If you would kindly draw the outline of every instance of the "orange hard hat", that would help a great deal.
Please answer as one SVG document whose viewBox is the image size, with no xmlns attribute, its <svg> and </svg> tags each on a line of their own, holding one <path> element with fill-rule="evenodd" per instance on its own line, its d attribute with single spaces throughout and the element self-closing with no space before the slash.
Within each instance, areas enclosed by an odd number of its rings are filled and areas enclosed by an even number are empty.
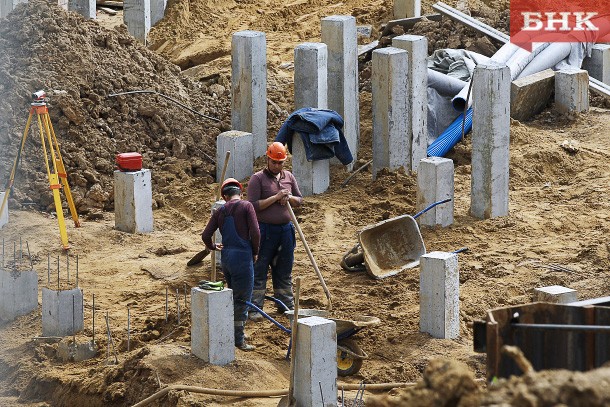
<svg viewBox="0 0 610 407">
<path fill-rule="evenodd" d="M 243 192 L 243 188 L 241 184 L 237 179 L 233 178 L 228 178 L 222 183 L 221 187 L 221 191 L 224 190 L 225 187 L 229 186 L 233 186 L 233 185 L 237 187 Z"/>
<path fill-rule="evenodd" d="M 287 159 L 287 154 L 286 147 L 280 142 L 273 142 L 273 143 L 269 145 L 268 149 L 266 154 L 270 159 L 278 161 L 283 161 Z"/>
</svg>

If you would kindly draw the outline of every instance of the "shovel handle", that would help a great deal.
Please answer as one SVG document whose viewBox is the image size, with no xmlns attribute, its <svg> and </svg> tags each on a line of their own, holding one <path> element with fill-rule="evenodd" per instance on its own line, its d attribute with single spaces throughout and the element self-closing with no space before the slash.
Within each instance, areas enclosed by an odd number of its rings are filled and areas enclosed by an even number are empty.
<svg viewBox="0 0 610 407">
<path fill-rule="evenodd" d="M 297 336 L 298 318 L 300 295 L 300 290 L 301 278 L 297 276 L 296 281 L 295 295 L 294 302 L 294 308 L 293 321 L 291 333 L 291 349 L 290 368 L 289 397 L 289 401 L 293 400 L 294 394 L 294 379 L 295 361 Z"/>
<path fill-rule="evenodd" d="M 216 192 L 216 202 L 220 200 L 221 196 L 221 187 L 225 177 L 227 168 L 231 153 L 230 151 L 227 151 L 225 157 L 223 168 L 222 170 L 218 188 Z M 212 268 L 211 273 L 211 281 L 216 281 L 217 275 L 216 256 L 215 249 L 211 253 Z M 215 234 L 213 234 L 212 239 L 213 244 L 215 244 Z"/>
</svg>

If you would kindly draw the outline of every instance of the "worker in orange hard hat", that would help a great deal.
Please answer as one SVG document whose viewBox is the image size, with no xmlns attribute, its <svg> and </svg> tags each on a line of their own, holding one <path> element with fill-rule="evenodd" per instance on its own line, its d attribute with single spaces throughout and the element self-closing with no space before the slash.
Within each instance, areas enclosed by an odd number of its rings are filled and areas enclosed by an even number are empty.
<svg viewBox="0 0 610 407">
<path fill-rule="evenodd" d="M 233 289 L 234 315 L 234 327 L 235 345 L 240 349 L 247 351 L 255 349 L 255 347 L 246 343 L 244 329 L 248 314 L 247 306 L 243 301 L 251 301 L 254 279 L 254 270 L 253 266 L 259 252 L 260 234 L 255 211 L 253 206 L 249 201 L 241 200 L 243 188 L 240 182 L 234 178 L 228 178 L 221 184 L 221 194 L 226 203 L 220 208 L 214 212 L 202 234 L 202 239 L 209 250 L 221 250 L 222 256 L 222 268 L 223 274 L 229 288 Z M 212 237 L 216 229 L 220 229 L 222 236 L 222 244 L 216 244 L 212 242 Z"/>
<path fill-rule="evenodd" d="M 257 215 L 259 227 L 261 234 L 261 245 L 258 258 L 254 265 L 254 288 L 251 302 L 262 309 L 266 288 L 268 271 L 271 267 L 271 273 L 274 297 L 282 301 L 288 308 L 293 309 L 292 276 L 292 271 L 296 241 L 295 231 L 286 203 L 294 207 L 300 206 L 303 199 L 296 180 L 293 174 L 283 168 L 287 155 L 286 147 L 281 142 L 273 142 L 268 147 L 266 168 L 254 174 L 248 184 L 248 199 L 253 205 Z M 262 319 L 261 313 L 250 311 L 249 319 L 258 320 Z"/>
</svg>

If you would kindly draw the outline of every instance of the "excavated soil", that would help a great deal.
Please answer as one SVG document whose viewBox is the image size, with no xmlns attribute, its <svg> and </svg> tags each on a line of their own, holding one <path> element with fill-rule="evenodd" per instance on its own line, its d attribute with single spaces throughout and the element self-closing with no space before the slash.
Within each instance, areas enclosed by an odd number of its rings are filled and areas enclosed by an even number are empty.
<svg viewBox="0 0 610 407">
<path fill-rule="evenodd" d="M 0 24 L 0 84 L 4 94 L 0 106 L 0 182 L 5 183 L 27 118 L 31 92 L 43 88 L 50 94 L 49 109 L 83 222 L 79 229 L 67 224 L 70 241 L 70 279 L 62 251 L 37 130 L 28 137 L 10 205 L 10 223 L 0 231 L 6 245 L 7 262 L 13 262 L 13 245 L 21 269 L 29 268 L 28 251 L 39 276 L 39 287 L 56 287 L 58 255 L 62 289 L 75 286 L 75 256 L 79 262 L 79 286 L 84 290 L 85 330 L 75 338 L 79 344 L 95 339 L 98 356 L 83 362 L 64 361 L 61 350 L 72 338 L 58 342 L 41 340 L 41 309 L 0 326 L 0 405 L 57 406 L 129 406 L 172 384 L 246 390 L 288 388 L 287 336 L 268 322 L 250 323 L 245 328 L 256 351 L 247 353 L 238 350 L 236 361 L 224 367 L 212 366 L 190 355 L 190 287 L 210 276 L 210 259 L 193 268 L 185 264 L 203 246 L 198 235 L 205 225 L 214 196 L 215 137 L 230 124 L 230 33 L 243 29 L 265 30 L 268 39 L 269 141 L 292 109 L 292 49 L 302 41 L 319 41 L 319 18 L 333 14 L 353 14 L 360 24 L 372 24 L 374 40 L 391 14 L 391 3 L 382 1 L 309 2 L 202 0 L 169 2 L 167 17 L 150 33 L 150 50 L 135 42 L 116 21 L 104 20 L 105 28 L 38 0 L 20 6 Z M 470 141 L 469 136 L 448 155 L 455 161 L 455 223 L 447 228 L 425 228 L 421 231 L 428 251 L 470 248 L 460 256 L 460 338 L 441 341 L 419 332 L 419 274 L 417 268 L 383 280 L 373 280 L 364 273 L 347 273 L 339 265 L 342 255 L 355 244 L 362 228 L 391 217 L 415 212 L 416 176 L 384 170 L 374 183 L 368 170 L 358 173 L 344 189 L 339 186 L 350 174 L 342 168 L 332 167 L 330 191 L 307 199 L 296 215 L 332 295 L 334 318 L 353 319 L 361 315 L 377 316 L 382 322 L 357 334 L 356 340 L 369 356 L 358 375 L 340 379 L 340 383 L 420 382 L 416 386 L 373 400 L 365 397 L 367 405 L 607 405 L 606 369 L 588 373 L 542 372 L 500 382 L 486 390 L 479 379 L 485 377 L 485 356 L 472 351 L 471 323 L 491 308 L 530 302 L 533 287 L 558 284 L 576 289 L 580 299 L 608 295 L 610 148 L 610 113 L 600 101 L 588 114 L 565 116 L 555 114 L 552 105 L 528 123 L 511 122 L 510 215 L 484 221 L 470 217 Z M 114 229 L 112 178 L 116 152 L 142 151 L 145 167 L 153 170 L 155 232 L 146 235 L 122 233 Z M 435 41 L 431 49 L 460 45 L 490 55 L 498 45 L 451 23 L 423 23 L 413 29 Z M 173 391 L 150 405 L 177 406 L 277 406 L 278 398 L 241 399 Z M 302 303 L 305 308 L 326 308 L 326 299 L 301 243 L 297 245 L 294 275 L 303 278 Z M 361 143 L 357 168 L 372 157 L 370 70 L 363 59 L 361 67 Z M 506 31 L 506 4 L 470 3 L 472 14 Z M 108 97 L 115 92 L 154 89 L 222 122 L 201 118 L 154 94 Z M 118 363 L 108 342 L 106 314 Z M 345 405 L 351 405 L 356 392 L 345 392 Z M 577 145 L 576 151 L 560 147 L 565 140 Z M 127 336 L 127 312 L 130 316 L 129 351 Z M 432 12 L 429 2 L 424 2 L 424 13 Z M 561 264 L 565 272 L 547 265 Z"/>
</svg>

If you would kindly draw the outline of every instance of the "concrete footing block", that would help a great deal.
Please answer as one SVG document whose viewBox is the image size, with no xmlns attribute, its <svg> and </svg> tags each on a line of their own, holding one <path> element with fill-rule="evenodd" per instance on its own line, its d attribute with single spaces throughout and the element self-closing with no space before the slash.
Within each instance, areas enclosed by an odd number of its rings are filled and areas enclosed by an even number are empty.
<svg viewBox="0 0 610 407">
<path fill-rule="evenodd" d="M 308 161 L 306 157 L 306 152 L 300 133 L 294 133 L 292 141 L 292 171 L 297 181 L 300 190 L 303 196 L 310 196 L 314 194 L 320 194 L 324 192 L 328 189 L 330 182 L 330 160 L 324 160 Z"/>
<path fill-rule="evenodd" d="M 401 19 L 413 17 L 417 17 L 421 16 L 421 0 L 394 0 L 393 5 L 393 15 L 394 19 Z"/>
<path fill-rule="evenodd" d="M 80 288 L 76 288 L 68 290 L 53 290 L 46 288 L 42 288 L 42 336 L 59 336 L 61 337 L 71 335 L 83 330 L 84 326 L 83 307 L 83 293 Z"/>
<path fill-rule="evenodd" d="M 129 233 L 148 233 L 153 231 L 154 227 L 152 207 L 152 194 L 151 171 L 147 169 L 133 172 L 114 171 L 114 195 L 115 217 L 115 229 Z"/>
<path fill-rule="evenodd" d="M 13 320 L 19 316 L 25 315 L 38 307 L 38 277 L 36 271 L 32 270 L 26 271 L 13 270 L 6 268 L 0 270 L 0 320 L 5 321 L 9 321 Z"/>
<path fill-rule="evenodd" d="M 552 69 L 549 69 L 521 78 L 514 80 L 511 84 L 510 115 L 514 120 L 524 121 L 537 114 L 545 108 L 553 95 L 555 83 L 555 74 Z"/>
<path fill-rule="evenodd" d="M 0 229 L 6 224 L 8 223 L 9 219 L 8 204 L 8 200 L 3 210 L 0 214 Z M 4 199 L 6 192 L 7 191 L 3 192 L 0 192 L 0 205 L 1 205 Z"/>
<path fill-rule="evenodd" d="M 235 360 L 234 321 L 232 289 L 225 289 L 221 291 L 206 291 L 194 286 L 191 290 L 191 351 L 194 355 L 208 363 L 216 365 L 225 365 Z"/>
<path fill-rule="evenodd" d="M 68 10 L 76 12 L 82 16 L 87 19 L 96 19 L 96 0 L 68 0 Z"/>
<path fill-rule="evenodd" d="M 143 43 L 146 44 L 147 35 L 151 28 L 151 7 L 150 0 L 124 0 L 123 5 L 124 14 L 123 15 L 124 23 L 127 27 L 129 33 L 138 40 Z"/>
<path fill-rule="evenodd" d="M 588 71 L 589 76 L 594 78 L 610 86 L 610 44 L 593 44 L 591 52 L 591 57 L 585 57 L 582 64 L 582 68 Z"/>
<path fill-rule="evenodd" d="M 434 226 L 438 225 L 445 227 L 453 224 L 454 200 L 454 162 L 450 159 L 439 157 L 429 157 L 421 161 L 417 175 L 418 186 L 417 191 L 417 212 L 421 211 L 429 205 L 447 198 L 451 198 L 451 201 L 437 206 L 429 210 L 418 218 L 419 225 Z"/>
<path fill-rule="evenodd" d="M 336 357 L 337 353 L 336 322 L 319 317 L 308 317 L 298 320 L 297 343 L 298 343 L 295 354 L 295 375 L 294 394 L 299 407 L 337 406 L 337 364 Z"/>
<path fill-rule="evenodd" d="M 578 301 L 577 296 L 577 291 L 569 288 L 557 285 L 549 286 L 533 289 L 533 302 L 546 302 L 558 304 L 566 304 Z"/>
<path fill-rule="evenodd" d="M 589 111 L 589 76 L 586 70 L 579 69 L 565 69 L 555 72 L 555 107 L 558 112 L 563 113 L 577 113 Z"/>
<path fill-rule="evenodd" d="M 459 334 L 459 274 L 457 254 L 437 251 L 423 255 L 420 259 L 420 331 L 427 333 L 436 338 L 447 339 L 457 338 Z"/>
<path fill-rule="evenodd" d="M 253 142 L 253 137 L 252 133 L 233 130 L 219 134 L 217 138 L 217 145 L 216 160 L 217 164 L 216 175 L 217 182 L 221 183 L 225 180 L 220 179 L 227 151 L 231 152 L 230 158 L 227 166 L 225 179 L 231 177 L 242 180 L 252 175 L 253 171 L 253 158 L 252 154 Z"/>
</svg>

